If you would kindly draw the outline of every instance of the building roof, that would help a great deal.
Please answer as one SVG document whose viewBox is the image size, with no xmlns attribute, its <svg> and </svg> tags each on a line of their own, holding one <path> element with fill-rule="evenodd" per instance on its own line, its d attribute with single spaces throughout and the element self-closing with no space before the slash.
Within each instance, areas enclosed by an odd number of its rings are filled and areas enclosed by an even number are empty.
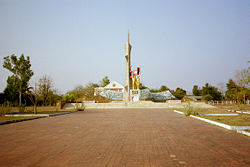
<svg viewBox="0 0 250 167">
<path fill-rule="evenodd" d="M 104 88 L 107 89 L 124 89 L 124 86 L 119 83 L 115 81 L 112 81 L 112 82 L 105 86 Z"/>
</svg>

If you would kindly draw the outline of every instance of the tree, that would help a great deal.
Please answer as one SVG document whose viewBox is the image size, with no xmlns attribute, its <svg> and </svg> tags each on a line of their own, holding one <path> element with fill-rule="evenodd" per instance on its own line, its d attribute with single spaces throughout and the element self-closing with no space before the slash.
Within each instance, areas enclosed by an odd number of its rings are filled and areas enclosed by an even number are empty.
<svg viewBox="0 0 250 167">
<path fill-rule="evenodd" d="M 151 94 L 152 93 L 157 93 L 161 91 L 158 89 L 150 89 Z"/>
<path fill-rule="evenodd" d="M 39 94 L 43 101 L 43 105 L 47 105 L 48 103 L 49 94 L 52 88 L 52 79 L 49 77 L 45 75 L 43 77 L 39 79 L 38 88 Z"/>
<path fill-rule="evenodd" d="M 206 83 L 204 87 L 203 85 L 202 91 L 202 95 L 203 97 L 207 95 L 210 95 L 210 96 L 208 96 L 209 98 L 209 99 L 213 100 L 221 100 L 222 96 L 220 92 L 219 93 L 218 88 L 215 87 L 210 85 L 207 83 Z M 212 98 L 212 99 L 209 97 L 211 96 Z"/>
<path fill-rule="evenodd" d="M 167 86 L 163 85 L 159 88 L 161 89 L 150 89 L 151 94 L 152 93 L 156 93 L 165 91 L 170 90 Z M 144 89 L 148 87 L 143 86 L 146 87 Z"/>
<path fill-rule="evenodd" d="M 98 87 L 99 87 L 99 85 L 94 83 L 90 83 L 86 85 L 83 92 L 83 96 L 87 98 L 88 99 L 92 99 L 94 96 L 94 89 Z"/>
<path fill-rule="evenodd" d="M 89 99 L 93 99 L 94 97 L 94 89 L 98 87 L 99 87 L 99 85 L 94 83 L 89 83 L 84 87 L 81 85 L 76 86 L 74 89 L 68 92 L 63 96 L 63 100 L 66 101 L 74 101 L 81 97 L 83 97 Z"/>
<path fill-rule="evenodd" d="M 246 88 L 250 88 L 250 73 L 249 69 L 243 69 L 241 70 L 236 72 L 235 76 L 236 82 L 238 86 Z"/>
<path fill-rule="evenodd" d="M 22 94 L 24 94 L 28 89 L 28 85 L 29 81 L 33 75 L 34 74 L 32 70 L 29 68 L 31 67 L 30 60 L 29 56 L 27 56 L 26 60 L 23 54 L 18 58 L 13 54 L 14 55 L 4 57 L 4 60 L 3 67 L 7 69 L 11 72 L 13 73 L 13 77 L 15 77 L 16 81 L 16 82 L 18 85 L 18 90 L 17 90 L 19 94 L 19 106 L 22 106 Z"/>
<path fill-rule="evenodd" d="M 78 98 L 76 94 L 74 93 L 68 93 L 66 94 L 62 97 L 63 101 L 74 101 Z"/>
<path fill-rule="evenodd" d="M 62 97 L 62 96 L 58 94 L 58 92 L 55 88 L 50 90 L 49 91 L 48 96 L 48 100 L 47 101 L 49 105 L 56 105 L 58 101 L 61 101 Z"/>
<path fill-rule="evenodd" d="M 250 74 L 249 69 L 242 69 L 244 70 L 237 71 L 235 76 L 236 82 L 239 88 L 238 94 L 239 96 L 238 100 L 242 101 L 245 105 L 246 101 L 246 96 L 250 96 L 249 94 L 250 82 Z"/>
<path fill-rule="evenodd" d="M 175 92 L 174 89 L 171 93 L 178 99 L 182 99 L 186 94 L 186 90 L 183 89 L 178 87 L 179 88 L 176 88 Z"/>
<path fill-rule="evenodd" d="M 83 97 L 84 91 L 84 87 L 81 85 L 76 86 L 73 90 L 72 90 L 68 92 L 63 96 L 63 100 L 66 101 L 74 101 L 81 97 L 82 95 Z"/>
<path fill-rule="evenodd" d="M 110 81 L 108 77 L 109 76 L 105 76 L 102 80 L 101 82 L 101 86 L 104 87 L 110 83 Z"/>
<path fill-rule="evenodd" d="M 76 98 L 78 98 L 82 96 L 84 92 L 84 87 L 81 85 L 76 86 L 73 90 L 72 90 L 67 93 L 75 94 L 76 96 Z"/>
<path fill-rule="evenodd" d="M 202 96 L 202 100 L 204 100 L 208 101 L 213 100 L 213 97 L 209 94 Z"/>
<path fill-rule="evenodd" d="M 30 86 L 27 92 L 28 92 L 28 94 L 29 98 L 33 105 L 33 108 L 34 114 L 37 114 L 37 107 L 39 92 L 38 85 L 36 82 L 34 87 L 32 87 Z"/>
<path fill-rule="evenodd" d="M 220 83 L 217 84 L 218 90 L 222 95 L 223 96 L 225 96 L 225 90 L 226 86 L 225 83 L 220 82 Z"/>
<path fill-rule="evenodd" d="M 239 88 L 236 84 L 232 79 L 229 79 L 228 83 L 226 84 L 227 90 L 225 93 L 225 95 L 228 99 L 233 100 L 237 100 L 238 98 L 238 92 Z"/>
<path fill-rule="evenodd" d="M 193 94 L 193 95 L 197 96 L 201 96 L 202 91 L 199 89 L 198 85 L 194 85 L 193 88 L 192 92 Z"/>
<path fill-rule="evenodd" d="M 18 95 L 19 85 L 19 80 L 16 76 L 12 75 L 13 76 L 9 76 L 7 80 L 7 85 L 4 91 L 4 95 L 5 94 L 8 101 L 13 104 L 18 104 L 18 97 L 19 99 Z"/>
<path fill-rule="evenodd" d="M 163 85 L 160 87 L 160 90 L 161 92 L 169 90 L 169 88 L 167 86 Z"/>
<path fill-rule="evenodd" d="M 140 82 L 139 88 L 140 90 L 145 89 L 149 88 L 147 87 L 141 83 Z"/>
</svg>

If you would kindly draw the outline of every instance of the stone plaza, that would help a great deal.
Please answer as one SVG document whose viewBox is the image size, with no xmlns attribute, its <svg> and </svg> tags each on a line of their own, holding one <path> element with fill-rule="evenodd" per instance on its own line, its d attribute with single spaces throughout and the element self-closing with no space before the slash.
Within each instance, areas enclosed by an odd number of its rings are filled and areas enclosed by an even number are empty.
<svg viewBox="0 0 250 167">
<path fill-rule="evenodd" d="M 39 166 L 43 167 L 48 166 L 59 167 L 63 166 L 86 167 L 164 167 L 168 166 L 177 167 L 181 166 L 200 167 L 215 167 L 219 166 L 236 167 L 247 167 L 250 163 L 250 141 L 248 137 L 202 122 L 198 120 L 175 113 L 166 109 L 88 109 L 84 112 L 80 112 L 56 117 L 51 117 L 0 126 L 0 164 L 5 167 L 12 166 L 24 167 L 29 166 L 35 167 Z"/>
</svg>

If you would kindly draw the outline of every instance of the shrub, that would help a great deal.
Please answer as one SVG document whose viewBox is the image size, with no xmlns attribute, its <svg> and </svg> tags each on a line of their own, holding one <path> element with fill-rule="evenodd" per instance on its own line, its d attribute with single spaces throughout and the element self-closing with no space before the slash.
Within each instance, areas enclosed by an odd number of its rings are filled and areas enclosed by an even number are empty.
<svg viewBox="0 0 250 167">
<path fill-rule="evenodd" d="M 183 111 L 185 116 L 195 115 L 199 115 L 198 111 L 201 109 L 197 108 L 193 108 L 191 105 L 190 101 L 187 101 L 185 107 L 184 105 Z"/>
<path fill-rule="evenodd" d="M 4 116 L 6 114 L 11 112 L 11 106 L 8 104 L 4 104 L 0 105 L 0 116 Z"/>
<path fill-rule="evenodd" d="M 111 102 L 111 100 L 105 97 L 98 95 L 96 96 L 92 99 L 98 103 L 107 103 Z"/>
<path fill-rule="evenodd" d="M 187 101 L 185 107 L 184 105 L 183 111 L 185 115 L 186 116 L 190 116 L 193 109 L 193 108 L 190 103 L 190 101 Z"/>
<path fill-rule="evenodd" d="M 190 114 L 195 115 L 199 115 L 200 108 L 193 108 L 193 112 Z"/>
<path fill-rule="evenodd" d="M 236 110 L 240 110 L 240 111 L 245 109 L 245 105 L 244 104 L 240 104 L 235 107 Z"/>
<path fill-rule="evenodd" d="M 75 106 L 76 111 L 84 111 L 85 110 L 85 106 L 83 102 L 81 103 L 76 103 Z"/>
<path fill-rule="evenodd" d="M 18 106 L 19 112 L 22 113 L 25 111 L 25 106 L 27 105 L 24 104 L 22 104 Z"/>
<path fill-rule="evenodd" d="M 202 100 L 208 101 L 213 100 L 213 97 L 209 94 L 208 94 L 204 96 L 203 95 Z"/>
</svg>

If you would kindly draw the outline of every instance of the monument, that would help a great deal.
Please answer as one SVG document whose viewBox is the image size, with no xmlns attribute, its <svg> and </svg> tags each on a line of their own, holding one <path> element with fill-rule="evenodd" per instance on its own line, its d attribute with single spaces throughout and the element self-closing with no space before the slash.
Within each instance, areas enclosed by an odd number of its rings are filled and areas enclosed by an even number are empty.
<svg viewBox="0 0 250 167">
<path fill-rule="evenodd" d="M 130 78 L 132 78 L 132 89 L 130 91 L 130 101 L 135 102 L 140 101 L 140 88 L 139 90 L 140 84 L 140 67 L 137 67 L 135 70 L 131 71 L 130 72 Z"/>
<path fill-rule="evenodd" d="M 131 61 L 131 51 L 132 47 L 130 43 L 130 35 L 128 30 L 128 40 L 125 45 L 125 57 L 126 63 L 125 80 L 124 87 L 116 82 L 111 83 L 105 87 L 103 87 L 95 88 L 94 96 L 99 95 L 108 99 L 116 101 L 122 101 L 126 103 L 133 102 L 137 102 L 141 100 L 145 101 L 146 100 L 150 100 L 154 99 L 154 101 L 165 101 L 172 98 L 175 98 L 171 93 L 170 91 L 166 91 L 157 93 L 151 93 L 149 89 L 144 89 L 140 90 L 141 71 L 141 67 L 137 67 L 133 70 L 130 69 L 132 68 Z"/>
<path fill-rule="evenodd" d="M 127 103 L 128 102 L 130 101 L 130 90 L 132 86 L 132 78 L 130 77 L 131 65 L 131 51 L 132 47 L 129 42 L 129 30 L 128 33 L 128 40 L 125 45 L 125 52 L 126 66 L 125 77 L 124 92 L 123 97 L 123 101 Z"/>
</svg>

